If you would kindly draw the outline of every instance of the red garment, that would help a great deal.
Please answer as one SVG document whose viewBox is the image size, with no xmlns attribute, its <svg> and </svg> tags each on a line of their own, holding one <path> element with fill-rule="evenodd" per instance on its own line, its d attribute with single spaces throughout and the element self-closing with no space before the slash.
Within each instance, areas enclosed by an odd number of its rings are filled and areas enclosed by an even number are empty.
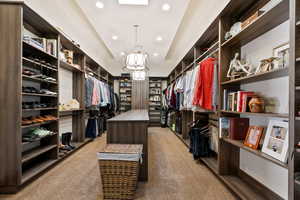
<svg viewBox="0 0 300 200">
<path fill-rule="evenodd" d="M 208 58 L 200 63 L 200 69 L 198 70 L 198 74 L 195 82 L 196 82 L 194 91 L 193 104 L 193 105 L 201 107 L 204 109 L 208 110 L 212 110 L 213 109 L 212 102 L 212 91 L 214 75 L 214 65 L 217 59 L 213 58 Z"/>
</svg>

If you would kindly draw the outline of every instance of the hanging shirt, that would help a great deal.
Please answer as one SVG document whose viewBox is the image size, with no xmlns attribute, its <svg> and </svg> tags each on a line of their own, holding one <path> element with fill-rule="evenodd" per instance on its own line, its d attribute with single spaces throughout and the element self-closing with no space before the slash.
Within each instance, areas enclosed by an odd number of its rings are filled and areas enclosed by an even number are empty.
<svg viewBox="0 0 300 200">
<path fill-rule="evenodd" d="M 213 110 L 212 97 L 214 73 L 214 68 L 216 60 L 215 58 L 208 58 L 200 63 L 199 66 L 200 66 L 200 70 L 198 72 L 198 78 L 195 83 L 196 91 L 195 89 L 193 100 L 193 105 L 202 107 L 203 108 L 207 110 Z"/>
</svg>

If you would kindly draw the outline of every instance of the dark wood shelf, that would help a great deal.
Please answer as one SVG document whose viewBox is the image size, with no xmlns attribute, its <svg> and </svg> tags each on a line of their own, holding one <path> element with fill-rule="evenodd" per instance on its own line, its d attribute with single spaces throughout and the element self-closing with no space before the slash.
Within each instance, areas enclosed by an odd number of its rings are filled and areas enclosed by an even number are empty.
<svg viewBox="0 0 300 200">
<path fill-rule="evenodd" d="M 280 161 L 264 153 L 259 150 L 255 150 L 244 145 L 243 142 L 243 141 L 234 140 L 227 138 L 223 137 L 222 140 L 233 145 L 245 150 L 266 160 L 271 161 L 273 163 L 285 168 L 288 168 L 288 166 L 287 164 Z"/>
<path fill-rule="evenodd" d="M 212 170 L 215 174 L 218 174 L 218 164 L 217 157 L 201 157 L 200 160 L 201 158 L 202 162 L 204 162 L 208 168 Z"/>
<path fill-rule="evenodd" d="M 22 93 L 22 95 L 27 96 L 33 96 L 46 97 L 50 97 L 57 98 L 57 95 L 50 95 L 42 94 L 28 93 Z"/>
<path fill-rule="evenodd" d="M 28 58 L 23 57 L 22 59 L 24 59 L 22 60 L 32 64 L 40 66 L 40 67 L 54 71 L 58 71 L 56 68 L 52 67 L 50 67 L 41 63 L 35 61 Z"/>
<path fill-rule="evenodd" d="M 49 145 L 41 147 L 40 147 L 36 149 L 30 151 L 26 153 L 22 156 L 22 163 L 24 163 L 36 157 L 53 149 L 57 148 L 57 145 Z"/>
<path fill-rule="evenodd" d="M 50 120 L 52 121 L 48 121 L 40 123 L 36 123 L 28 125 L 21 126 L 21 128 L 25 129 L 26 128 L 38 127 L 39 126 L 50 124 L 54 122 L 57 122 L 57 120 Z"/>
<path fill-rule="evenodd" d="M 236 35 L 226 41 L 222 44 L 222 47 L 231 47 L 237 45 L 242 46 L 253 40 L 258 37 L 284 22 L 285 21 L 289 19 L 289 4 L 288 2 L 284 0 L 274 7 L 268 11 L 264 13 L 251 23 L 243 29 Z"/>
<path fill-rule="evenodd" d="M 258 116 L 263 117 L 271 117 L 284 118 L 288 118 L 288 114 L 274 113 L 256 113 L 246 112 L 242 112 L 226 111 L 222 110 L 221 113 L 225 114 L 229 114 L 244 115 Z"/>
<path fill-rule="evenodd" d="M 260 81 L 264 81 L 270 79 L 279 78 L 277 77 L 287 76 L 288 74 L 288 67 L 280 69 L 279 69 L 267 72 L 259 73 L 260 74 L 255 74 L 248 76 L 227 81 L 221 83 L 221 85 L 235 85 L 243 83 L 248 83 Z"/>
<path fill-rule="evenodd" d="M 252 188 L 254 187 L 250 184 L 241 179 L 240 177 L 232 175 L 228 175 L 224 176 L 219 176 L 220 179 L 224 182 L 226 186 L 236 194 L 240 198 L 238 199 L 247 200 L 265 200 L 266 198 L 259 193 L 258 192 L 258 191 Z"/>
<path fill-rule="evenodd" d="M 46 52 L 28 43 L 24 41 L 23 42 L 23 48 L 26 49 L 33 51 L 34 51 L 34 53 L 39 55 L 47 57 L 53 59 L 57 59 L 57 57 Z"/>
<path fill-rule="evenodd" d="M 26 75 L 22 75 L 22 78 L 26 80 L 38 82 L 43 82 L 57 85 L 58 83 L 57 82 L 49 81 L 38 78 L 31 77 Z"/>
<path fill-rule="evenodd" d="M 43 162 L 41 162 L 33 166 L 32 168 L 28 169 L 22 173 L 21 185 L 29 181 L 33 178 L 37 176 L 55 164 L 58 161 L 55 159 L 50 159 Z"/>
<path fill-rule="evenodd" d="M 92 141 L 92 139 L 88 138 L 87 138 L 83 141 L 85 142 L 72 142 L 72 145 L 76 148 L 72 150 L 65 153 L 61 156 L 59 156 L 59 160 L 61 160 L 69 156 L 82 147 L 88 143 Z"/>
<path fill-rule="evenodd" d="M 83 70 L 77 68 L 68 63 L 64 62 L 65 61 L 60 60 L 60 67 L 74 72 L 82 72 L 83 74 Z"/>
<path fill-rule="evenodd" d="M 84 113 L 81 111 L 85 111 L 85 109 L 72 109 L 74 110 L 69 110 L 59 111 L 59 116 L 62 117 L 66 117 L 80 114 Z"/>
<path fill-rule="evenodd" d="M 26 109 L 22 109 L 23 112 L 28 111 L 38 111 L 51 110 L 55 110 L 59 108 L 55 107 L 49 107 L 47 108 L 38 108 Z"/>
</svg>

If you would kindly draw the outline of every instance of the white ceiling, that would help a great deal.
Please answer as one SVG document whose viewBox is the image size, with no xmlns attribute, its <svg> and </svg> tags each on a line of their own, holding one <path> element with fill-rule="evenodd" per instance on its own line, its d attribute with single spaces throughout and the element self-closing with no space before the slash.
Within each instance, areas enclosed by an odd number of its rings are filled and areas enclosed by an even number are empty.
<svg viewBox="0 0 300 200">
<path fill-rule="evenodd" d="M 124 62 L 120 52 L 130 52 L 134 46 L 134 30 L 133 25 L 137 24 L 140 25 L 138 37 L 139 44 L 143 45 L 145 51 L 149 54 L 150 58 L 149 68 L 151 69 L 150 74 L 159 74 L 152 72 L 170 72 L 174 66 L 170 65 L 166 65 L 166 57 L 181 23 L 189 4 L 190 0 L 166 0 L 162 1 L 154 0 L 150 0 L 148 6 L 139 6 L 119 5 L 117 0 L 99 0 L 104 4 L 104 8 L 100 9 L 95 6 L 97 1 L 98 0 L 75 0 L 77 4 L 83 12 L 89 22 L 103 41 L 105 45 L 110 52 L 112 56 L 113 61 L 111 62 L 113 66 L 105 66 L 108 68 L 114 68 L 113 71 L 121 73 Z M 170 11 L 166 12 L 161 10 L 161 8 L 164 3 L 168 3 L 171 7 Z M 156 41 L 157 36 L 160 36 L 164 39 L 160 42 Z M 111 39 L 114 35 L 118 36 L 117 40 Z M 153 56 L 154 53 L 158 53 L 158 56 Z M 160 75 L 167 75 L 166 73 Z"/>
</svg>

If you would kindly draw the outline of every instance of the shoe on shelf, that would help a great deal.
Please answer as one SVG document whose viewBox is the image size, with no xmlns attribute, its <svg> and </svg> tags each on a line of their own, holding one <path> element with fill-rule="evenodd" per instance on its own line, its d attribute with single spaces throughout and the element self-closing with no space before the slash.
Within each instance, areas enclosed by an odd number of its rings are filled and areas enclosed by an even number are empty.
<svg viewBox="0 0 300 200">
<path fill-rule="evenodd" d="M 31 77 L 37 74 L 33 71 L 28 69 L 23 69 L 22 74 L 24 75 L 31 76 Z"/>
<path fill-rule="evenodd" d="M 47 89 L 42 89 L 39 91 L 43 94 L 50 95 L 57 95 L 57 93 L 55 92 L 53 92 Z"/>
<path fill-rule="evenodd" d="M 43 80 L 49 81 L 56 82 L 56 79 L 51 77 L 47 77 Z"/>
<path fill-rule="evenodd" d="M 32 121 L 26 118 L 22 118 L 22 126 L 24 126 L 29 125 L 33 123 Z"/>
</svg>

